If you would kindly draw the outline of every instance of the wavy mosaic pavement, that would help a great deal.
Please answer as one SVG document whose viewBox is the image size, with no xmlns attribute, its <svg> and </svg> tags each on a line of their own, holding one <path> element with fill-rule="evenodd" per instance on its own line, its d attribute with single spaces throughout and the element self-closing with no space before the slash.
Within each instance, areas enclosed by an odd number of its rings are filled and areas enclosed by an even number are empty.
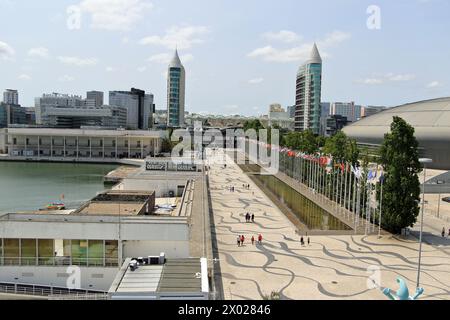
<svg viewBox="0 0 450 320">
<path fill-rule="evenodd" d="M 400 276 L 406 280 L 412 289 L 415 285 L 417 274 L 418 244 L 415 240 L 399 239 L 388 236 L 379 239 L 375 236 L 356 236 L 346 235 L 324 236 L 312 236 L 310 245 L 301 246 L 295 227 L 284 215 L 242 171 L 239 167 L 228 158 L 226 170 L 218 163 L 211 161 L 210 182 L 210 190 L 215 223 L 215 234 L 217 238 L 225 299 L 262 299 L 263 295 L 268 295 L 273 291 L 279 292 L 282 299 L 386 299 L 378 288 L 373 289 L 368 287 L 368 277 L 378 278 L 381 286 L 397 290 L 395 279 Z M 428 245 L 423 245 L 421 284 L 426 290 L 422 299 L 450 299 L 450 256 L 443 251 Z M 251 245 L 250 239 L 252 235 L 256 238 L 258 234 L 264 235 L 262 244 Z M 247 238 L 243 247 L 238 247 L 236 241 L 237 236 L 242 234 Z M 248 212 L 255 215 L 255 223 L 245 223 L 245 215 Z M 379 272 L 367 272 L 368 268 L 378 268 Z M 250 184 L 250 190 L 243 188 L 242 184 Z M 228 191 L 230 186 L 235 186 L 235 192 Z"/>
</svg>

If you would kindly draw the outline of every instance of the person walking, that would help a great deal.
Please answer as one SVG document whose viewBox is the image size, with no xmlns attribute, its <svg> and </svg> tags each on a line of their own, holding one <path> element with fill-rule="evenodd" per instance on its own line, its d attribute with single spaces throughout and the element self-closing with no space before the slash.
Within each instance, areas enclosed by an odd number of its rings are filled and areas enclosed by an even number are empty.
<svg viewBox="0 0 450 320">
<path fill-rule="evenodd" d="M 302 235 L 300 239 L 301 246 L 304 246 L 304 239 Z"/>
<path fill-rule="evenodd" d="M 307 240 L 308 246 L 310 245 L 310 240 L 309 236 Z"/>
<path fill-rule="evenodd" d="M 255 216 L 253 213 L 251 216 L 252 223 L 254 223 Z"/>
<path fill-rule="evenodd" d="M 253 235 L 251 239 L 252 245 L 254 245 L 255 239 Z"/>
<path fill-rule="evenodd" d="M 239 235 L 237 237 L 237 244 L 239 248 L 241 245 L 241 239 Z"/>
<path fill-rule="evenodd" d="M 261 234 L 259 234 L 258 237 L 258 243 L 261 244 L 262 243 L 262 239 L 263 239 Z"/>
<path fill-rule="evenodd" d="M 443 227 L 442 231 L 441 235 L 442 233 L 442 237 L 445 237 L 445 227 Z"/>
<path fill-rule="evenodd" d="M 245 245 L 244 244 L 244 242 L 245 238 L 244 235 L 241 235 L 241 246 Z"/>
</svg>

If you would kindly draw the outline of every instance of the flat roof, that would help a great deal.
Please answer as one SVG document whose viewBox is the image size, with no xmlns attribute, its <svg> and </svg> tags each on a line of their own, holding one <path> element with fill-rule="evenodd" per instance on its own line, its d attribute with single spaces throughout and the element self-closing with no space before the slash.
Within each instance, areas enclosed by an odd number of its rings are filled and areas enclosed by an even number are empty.
<svg viewBox="0 0 450 320">
<path fill-rule="evenodd" d="M 137 215 L 142 210 L 146 203 L 117 202 L 99 202 L 95 201 L 88 204 L 80 210 L 76 212 L 76 214 L 85 215 L 93 214 L 94 215 L 100 215 L 104 214 L 111 215 Z"/>
<path fill-rule="evenodd" d="M 88 136 L 111 137 L 141 137 L 158 138 L 162 138 L 166 136 L 165 131 L 157 131 L 135 130 L 119 130 L 85 129 L 69 129 L 47 128 L 7 128 L 7 134 L 26 135 L 44 135 L 67 136 Z"/>
<path fill-rule="evenodd" d="M 109 291 L 111 294 L 118 293 L 176 293 L 180 292 L 199 293 L 206 290 L 202 284 L 202 267 L 201 258 L 171 259 L 167 259 L 163 265 L 142 265 L 132 271 L 129 265 L 131 258 L 127 258 L 117 275 Z M 203 275 L 205 278 L 208 275 Z"/>
</svg>

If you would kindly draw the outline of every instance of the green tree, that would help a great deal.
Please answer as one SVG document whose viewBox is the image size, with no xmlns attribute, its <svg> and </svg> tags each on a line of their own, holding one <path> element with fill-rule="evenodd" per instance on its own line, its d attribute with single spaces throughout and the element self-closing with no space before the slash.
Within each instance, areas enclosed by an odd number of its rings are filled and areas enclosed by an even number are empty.
<svg viewBox="0 0 450 320">
<path fill-rule="evenodd" d="M 418 143 L 414 135 L 414 128 L 400 117 L 394 117 L 391 126 L 391 132 L 385 135 L 383 144 L 380 151 L 381 159 L 385 177 L 383 197 L 383 227 L 389 231 L 395 233 L 400 233 L 402 228 L 413 226 L 417 219 L 419 212 L 420 190 L 420 184 L 418 176 L 422 169 L 419 159 Z"/>
</svg>

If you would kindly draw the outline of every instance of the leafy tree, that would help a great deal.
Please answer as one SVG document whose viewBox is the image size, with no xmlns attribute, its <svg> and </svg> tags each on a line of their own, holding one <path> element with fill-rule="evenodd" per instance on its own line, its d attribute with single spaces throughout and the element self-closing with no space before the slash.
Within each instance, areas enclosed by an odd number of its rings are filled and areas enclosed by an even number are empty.
<svg viewBox="0 0 450 320">
<path fill-rule="evenodd" d="M 419 212 L 420 190 L 420 184 L 418 176 L 422 169 L 419 159 L 418 143 L 414 135 L 414 128 L 400 117 L 394 117 L 391 126 L 391 132 L 385 135 L 383 144 L 380 151 L 381 159 L 385 177 L 383 197 L 383 217 L 382 222 L 385 229 L 394 233 L 400 233 L 402 228 L 413 226 L 417 219 Z"/>
</svg>

